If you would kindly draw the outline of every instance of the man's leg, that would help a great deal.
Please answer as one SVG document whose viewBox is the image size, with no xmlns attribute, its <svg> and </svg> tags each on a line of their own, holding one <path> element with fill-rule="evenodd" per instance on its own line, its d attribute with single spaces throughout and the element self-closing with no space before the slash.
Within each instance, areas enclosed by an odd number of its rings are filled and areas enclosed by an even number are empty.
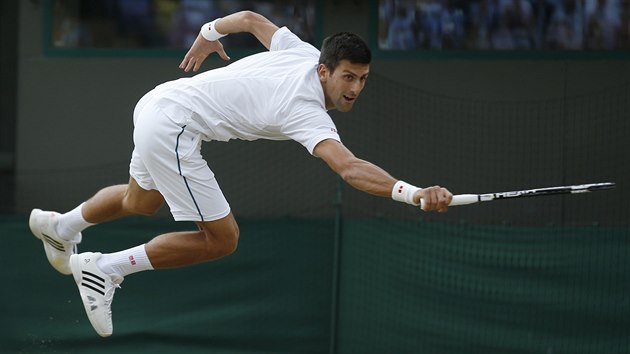
<svg viewBox="0 0 630 354">
<path fill-rule="evenodd" d="M 69 261 L 73 276 L 79 289 L 85 310 L 92 325 L 100 336 L 110 336 L 113 331 L 111 307 L 115 290 L 127 275 L 156 268 L 174 268 L 204 262 L 228 255 L 236 249 L 239 235 L 238 226 L 231 212 L 228 215 L 218 220 L 206 222 L 197 222 L 198 230 L 166 233 L 155 237 L 146 244 L 137 246 L 118 252 L 106 254 L 88 252 L 72 255 Z M 157 210 L 163 200 L 162 195 L 154 191 L 143 190 L 132 178 L 127 189 L 118 186 L 108 187 L 98 193 L 85 204 L 83 211 L 86 220 L 97 223 L 132 214 L 149 214 Z"/>
<path fill-rule="evenodd" d="M 137 214 L 140 215 L 150 215 L 156 212 L 164 202 L 162 195 L 156 190 L 145 190 L 141 188 L 133 178 L 130 178 L 128 185 L 117 185 L 106 187 L 99 191 L 92 197 L 72 210 L 63 214 L 57 214 L 55 222 L 55 230 L 59 238 L 68 241 L 72 240 L 78 234 L 88 227 L 97 224 L 117 219 L 125 216 Z"/>
<path fill-rule="evenodd" d="M 128 185 L 118 185 L 107 187 L 101 190 L 83 204 L 82 213 L 85 220 L 90 223 L 96 224 L 113 220 L 130 215 L 151 215 L 158 211 L 164 202 L 164 199 L 158 190 L 143 190 L 134 179 L 130 178 Z"/>
<path fill-rule="evenodd" d="M 164 202 L 162 195 L 157 190 L 143 190 L 132 177 L 127 185 L 117 185 L 102 189 L 91 198 L 65 214 L 37 209 L 32 210 L 29 220 L 29 225 L 34 235 L 42 240 L 47 257 L 51 265 L 62 274 L 71 274 L 68 261 L 71 255 L 76 253 L 77 245 L 82 239 L 82 231 L 92 225 L 133 214 L 149 215 L 157 211 Z"/>
<path fill-rule="evenodd" d="M 199 230 L 174 232 L 158 235 L 146 244 L 137 246 L 117 252 L 99 255 L 97 263 L 98 267 L 106 274 L 113 274 L 123 277 L 141 271 L 157 269 L 173 268 L 196 264 L 221 258 L 230 254 L 236 249 L 239 235 L 238 226 L 231 212 L 228 216 L 215 221 L 198 223 Z"/>
<path fill-rule="evenodd" d="M 199 230 L 187 232 L 176 232 L 163 234 L 156 237 L 146 244 L 146 251 L 151 262 L 155 268 L 171 268 L 195 264 L 220 258 L 230 254 L 235 251 L 238 242 L 239 234 L 239 228 L 231 212 L 224 218 L 214 221 L 197 223 Z"/>
<path fill-rule="evenodd" d="M 146 256 L 154 268 L 170 268 L 199 263 L 220 258 L 233 252 L 236 248 L 239 235 L 239 228 L 233 216 L 230 212 L 226 217 L 214 221 L 204 222 L 197 222 L 198 231 L 190 231 L 172 232 L 157 236 L 145 245 Z M 120 185 L 104 188 L 83 204 L 82 212 L 84 219 L 88 222 L 94 224 L 105 222 L 129 215 L 151 215 L 159 209 L 164 200 L 161 194 L 155 190 L 143 190 L 132 177 L 127 185 Z M 113 259 L 108 259 L 110 255 L 103 255 L 98 265 L 106 268 L 110 265 L 115 268 L 120 268 Z M 118 275 L 123 276 L 133 273 L 135 268 L 117 270 Z M 122 263 L 129 263 L 129 257 L 138 258 L 134 253 L 126 256 L 118 257 Z"/>
</svg>

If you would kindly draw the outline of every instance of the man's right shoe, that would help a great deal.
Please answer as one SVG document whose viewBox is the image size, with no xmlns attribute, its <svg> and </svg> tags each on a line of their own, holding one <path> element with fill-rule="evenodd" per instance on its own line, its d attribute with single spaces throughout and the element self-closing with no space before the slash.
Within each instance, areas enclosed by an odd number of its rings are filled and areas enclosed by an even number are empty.
<svg viewBox="0 0 630 354">
<path fill-rule="evenodd" d="M 67 241 L 59 237 L 55 229 L 60 214 L 52 211 L 43 211 L 39 209 L 33 209 L 30 215 L 29 222 L 29 226 L 32 232 L 38 239 L 42 240 L 47 258 L 50 264 L 59 272 L 65 275 L 71 274 L 69 263 L 70 256 L 77 253 L 77 244 L 81 242 L 81 233 L 78 233 L 72 241 Z"/>
<path fill-rule="evenodd" d="M 78 287 L 82 302 L 89 320 L 96 332 L 103 337 L 107 337 L 111 335 L 113 330 L 111 307 L 115 290 L 125 278 L 116 274 L 105 274 L 97 265 L 97 261 L 103 255 L 99 253 L 84 252 L 86 253 L 77 254 L 70 256 L 70 267 L 75 281 Z"/>
</svg>

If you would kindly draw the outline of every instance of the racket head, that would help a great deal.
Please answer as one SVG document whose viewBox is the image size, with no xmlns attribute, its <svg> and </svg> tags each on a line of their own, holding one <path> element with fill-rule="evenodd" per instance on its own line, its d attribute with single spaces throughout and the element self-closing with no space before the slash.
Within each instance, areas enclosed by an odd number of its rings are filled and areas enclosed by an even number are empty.
<svg viewBox="0 0 630 354">
<path fill-rule="evenodd" d="M 595 191 L 612 189 L 616 187 L 616 183 L 612 182 L 606 182 L 602 183 L 596 183 L 589 185 L 585 188 L 589 191 Z"/>
</svg>

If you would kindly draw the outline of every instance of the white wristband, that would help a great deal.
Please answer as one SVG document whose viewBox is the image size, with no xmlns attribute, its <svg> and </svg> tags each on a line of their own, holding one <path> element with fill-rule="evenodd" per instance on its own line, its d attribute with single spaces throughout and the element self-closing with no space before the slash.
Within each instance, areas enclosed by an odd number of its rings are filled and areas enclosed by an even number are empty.
<svg viewBox="0 0 630 354">
<path fill-rule="evenodd" d="M 221 18 L 217 18 L 217 19 L 203 25 L 201 28 L 200 34 L 207 40 L 210 41 L 215 41 L 222 37 L 226 36 L 226 34 L 222 34 L 217 31 L 215 25 L 216 21 L 217 21 Z"/>
<path fill-rule="evenodd" d="M 392 199 L 398 201 L 407 203 L 418 207 L 421 203 L 414 203 L 413 197 L 416 192 L 422 189 L 418 187 L 411 185 L 403 181 L 397 181 L 392 190 Z"/>
</svg>

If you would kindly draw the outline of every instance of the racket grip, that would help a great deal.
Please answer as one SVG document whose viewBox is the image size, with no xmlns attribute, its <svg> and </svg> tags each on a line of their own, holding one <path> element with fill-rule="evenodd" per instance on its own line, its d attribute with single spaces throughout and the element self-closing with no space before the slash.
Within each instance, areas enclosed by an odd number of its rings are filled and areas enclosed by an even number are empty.
<svg viewBox="0 0 630 354">
<path fill-rule="evenodd" d="M 448 206 L 454 206 L 471 204 L 476 203 L 480 201 L 479 196 L 480 195 L 474 194 L 461 194 L 459 195 L 454 195 L 451 202 Z"/>
<path fill-rule="evenodd" d="M 450 206 L 454 206 L 471 204 L 479 202 L 479 195 L 475 194 L 462 194 L 458 195 L 453 195 L 452 202 L 448 205 Z M 424 201 L 425 200 L 421 199 L 420 209 L 424 210 Z"/>
</svg>

